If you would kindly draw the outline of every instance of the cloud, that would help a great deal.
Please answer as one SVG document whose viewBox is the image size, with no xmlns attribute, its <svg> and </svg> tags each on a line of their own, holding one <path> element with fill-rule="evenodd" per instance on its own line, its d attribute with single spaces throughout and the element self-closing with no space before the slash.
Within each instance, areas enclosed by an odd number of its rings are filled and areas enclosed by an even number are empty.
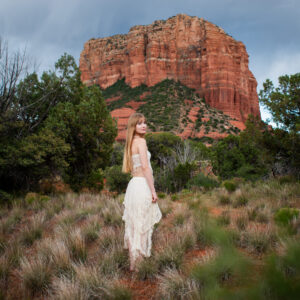
<svg viewBox="0 0 300 300">
<path fill-rule="evenodd" d="M 298 37 L 300 30 L 300 0 L 212 0 L 208 1 L 190 0 L 154 0 L 150 1 L 130 0 L 55 0 L 48 1 L 38 0 L 1 0 L 0 21 L 0 37 L 8 40 L 10 48 L 14 49 L 27 48 L 27 52 L 40 64 L 40 71 L 51 69 L 60 56 L 65 52 L 73 55 L 78 62 L 84 43 L 91 38 L 105 37 L 119 33 L 127 33 L 132 26 L 150 24 L 158 19 L 166 19 L 179 13 L 201 17 L 221 27 L 234 38 L 243 42 L 249 54 L 249 66 L 258 82 L 258 90 L 262 87 L 262 83 L 268 77 L 275 83 L 279 75 L 295 73 L 300 70 L 300 41 Z"/>
</svg>

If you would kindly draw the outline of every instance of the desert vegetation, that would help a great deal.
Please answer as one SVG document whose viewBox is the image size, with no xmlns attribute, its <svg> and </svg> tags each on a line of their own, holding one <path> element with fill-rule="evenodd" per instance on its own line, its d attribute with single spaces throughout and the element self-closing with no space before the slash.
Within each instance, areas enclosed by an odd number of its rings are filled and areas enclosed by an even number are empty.
<svg viewBox="0 0 300 300">
<path fill-rule="evenodd" d="M 233 126 L 229 121 L 233 119 L 226 115 L 221 111 L 211 107 L 206 104 L 204 99 L 197 94 L 194 89 L 189 88 L 174 80 L 166 79 L 157 84 L 152 87 L 148 87 L 144 85 L 132 88 L 125 83 L 124 78 L 102 91 L 103 95 L 105 99 L 117 99 L 108 103 L 108 109 L 111 111 L 118 108 L 126 107 L 129 101 L 143 102 L 136 111 L 142 112 L 147 118 L 149 128 L 153 131 L 166 131 L 176 133 L 181 133 L 192 121 L 187 117 L 192 107 L 198 110 L 194 131 L 198 132 L 203 128 L 206 134 L 213 131 L 218 132 L 225 132 L 235 134 L 240 131 L 237 127 Z M 185 99 L 191 102 L 189 104 L 185 103 Z M 201 122 L 204 117 L 209 120 Z M 210 142 L 209 138 L 207 141 Z"/>
<path fill-rule="evenodd" d="M 121 219 L 123 207 L 124 192 L 114 196 L 105 194 L 69 193 L 49 197 L 46 202 L 38 198 L 28 202 L 23 198 L 15 199 L 10 207 L 2 207 L 0 221 L 1 297 L 7 299 L 72 299 L 231 299 L 236 298 L 245 299 L 296 299 L 300 286 L 298 257 L 300 253 L 299 241 L 300 229 L 299 214 L 300 184 L 287 177 L 279 179 L 257 181 L 254 186 L 251 182 L 234 181 L 235 187 L 234 192 L 225 181 L 218 186 L 208 190 L 196 191 L 184 189 L 175 194 L 160 194 L 159 205 L 163 213 L 163 219 L 154 227 L 152 255 L 140 262 L 137 273 L 129 273 L 128 251 L 123 248 L 124 227 Z"/>
</svg>

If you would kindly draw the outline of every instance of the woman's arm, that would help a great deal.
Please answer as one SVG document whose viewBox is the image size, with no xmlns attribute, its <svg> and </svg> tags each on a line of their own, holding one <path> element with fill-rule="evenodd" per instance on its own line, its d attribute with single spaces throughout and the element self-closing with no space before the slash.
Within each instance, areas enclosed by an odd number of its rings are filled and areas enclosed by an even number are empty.
<svg viewBox="0 0 300 300">
<path fill-rule="evenodd" d="M 139 144 L 137 145 L 140 156 L 141 161 L 141 165 L 143 173 L 146 179 L 152 193 L 156 193 L 154 185 L 154 181 L 150 166 L 149 167 L 147 152 L 147 147 L 145 139 L 141 140 Z"/>
</svg>

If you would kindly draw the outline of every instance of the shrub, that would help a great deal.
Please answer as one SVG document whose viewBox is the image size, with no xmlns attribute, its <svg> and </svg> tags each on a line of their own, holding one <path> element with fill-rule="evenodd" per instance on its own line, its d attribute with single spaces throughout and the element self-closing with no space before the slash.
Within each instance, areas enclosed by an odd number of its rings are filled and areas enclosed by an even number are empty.
<svg viewBox="0 0 300 300">
<path fill-rule="evenodd" d="M 269 222 L 269 218 L 267 214 L 262 212 L 260 212 L 258 213 L 256 218 L 257 222 L 262 223 L 267 223 Z"/>
<path fill-rule="evenodd" d="M 100 167 L 99 169 L 93 170 L 91 172 L 87 178 L 84 182 L 84 186 L 89 188 L 95 191 L 101 191 L 103 188 L 104 182 L 103 184 L 104 177 L 104 173 L 102 169 Z"/>
<path fill-rule="evenodd" d="M 138 264 L 137 269 L 138 267 L 137 278 L 140 280 L 142 280 L 154 278 L 158 271 L 158 266 L 156 261 L 152 258 L 145 258 Z"/>
<path fill-rule="evenodd" d="M 253 207 L 255 208 L 249 208 L 247 211 L 247 213 L 249 221 L 255 221 L 257 217 L 258 213 L 258 207 Z"/>
<path fill-rule="evenodd" d="M 248 202 L 248 198 L 244 195 L 242 194 L 238 196 L 237 197 L 234 202 L 233 205 L 235 208 L 238 207 L 242 206 L 246 206 Z"/>
<path fill-rule="evenodd" d="M 198 173 L 197 175 L 193 177 L 188 181 L 187 186 L 188 188 L 192 188 L 193 186 L 198 187 L 204 187 L 206 191 L 215 187 L 219 186 L 219 183 L 215 180 L 206 176 L 202 173 Z"/>
<path fill-rule="evenodd" d="M 162 192 L 158 193 L 158 198 L 161 198 L 162 199 L 166 197 L 166 194 Z"/>
<path fill-rule="evenodd" d="M 0 189 L 0 205 L 7 204 L 11 203 L 11 202 L 13 199 L 12 195 L 11 195 L 8 193 Z"/>
<path fill-rule="evenodd" d="M 176 268 L 178 269 L 181 265 L 183 260 L 184 250 L 180 245 L 170 245 L 165 248 L 163 252 L 158 253 L 157 256 L 156 260 L 160 271 L 164 270 L 166 268 Z"/>
<path fill-rule="evenodd" d="M 283 225 L 284 226 L 288 226 L 293 219 L 298 217 L 299 213 L 299 210 L 291 208 L 281 208 L 275 213 L 274 218 L 277 224 Z"/>
<path fill-rule="evenodd" d="M 242 231 L 246 229 L 248 223 L 248 219 L 243 216 L 241 216 L 236 219 L 236 224 L 239 230 L 243 230 Z"/>
<path fill-rule="evenodd" d="M 296 178 L 294 176 L 290 175 L 286 175 L 284 176 L 280 176 L 278 180 L 280 184 L 292 183 L 296 182 Z"/>
<path fill-rule="evenodd" d="M 186 163 L 179 163 L 174 169 L 173 179 L 174 185 L 176 190 L 179 190 L 185 187 L 187 183 L 191 177 L 191 173 L 195 168 L 196 167 L 192 164 L 188 162 L 184 162 Z"/>
<path fill-rule="evenodd" d="M 174 201 L 178 200 L 178 195 L 176 194 L 172 194 L 171 196 L 171 200 Z"/>
<path fill-rule="evenodd" d="M 125 192 L 128 182 L 130 179 L 130 174 L 124 173 L 122 171 L 122 167 L 118 165 L 107 168 L 105 171 L 105 176 L 107 179 L 107 185 L 109 186 L 109 190 L 112 191 L 116 191 L 119 193 Z"/>
<path fill-rule="evenodd" d="M 51 267 L 43 257 L 39 256 L 31 261 L 26 258 L 22 258 L 20 264 L 20 269 L 19 273 L 22 279 L 24 288 L 32 295 L 36 294 L 38 292 L 45 291 L 51 283 L 52 271 Z"/>
<path fill-rule="evenodd" d="M 217 218 L 217 223 L 220 225 L 229 225 L 231 220 L 230 219 L 230 215 L 228 211 L 223 211 L 221 215 Z"/>
<path fill-rule="evenodd" d="M 191 292 L 192 292 L 194 287 L 197 288 L 194 280 L 185 277 L 175 269 L 167 268 L 163 273 L 163 274 L 158 276 L 159 286 L 159 299 L 186 299 L 187 295 L 191 296 Z"/>
<path fill-rule="evenodd" d="M 183 225 L 183 224 L 185 220 L 185 216 L 182 214 L 177 214 L 174 218 L 173 223 L 176 227 L 177 226 Z"/>
<path fill-rule="evenodd" d="M 32 192 L 30 192 L 26 194 L 25 198 L 25 202 L 30 205 L 31 204 L 34 202 L 39 200 L 39 194 Z"/>
<path fill-rule="evenodd" d="M 231 203 L 230 197 L 227 195 L 220 195 L 219 198 L 219 203 L 222 205 L 226 205 Z"/>
<path fill-rule="evenodd" d="M 225 187 L 228 192 L 232 192 L 235 191 L 237 186 L 236 185 L 233 181 L 231 181 L 227 180 L 223 182 L 223 186 Z"/>
</svg>

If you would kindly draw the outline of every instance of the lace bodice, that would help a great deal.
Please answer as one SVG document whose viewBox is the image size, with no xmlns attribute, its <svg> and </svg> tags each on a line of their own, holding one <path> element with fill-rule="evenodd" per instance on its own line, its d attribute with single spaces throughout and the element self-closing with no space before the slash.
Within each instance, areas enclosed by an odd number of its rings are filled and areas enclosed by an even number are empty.
<svg viewBox="0 0 300 300">
<path fill-rule="evenodd" d="M 137 154 L 133 154 L 132 157 L 133 167 L 133 171 L 135 171 L 138 167 L 142 167 L 141 166 L 140 154 L 139 153 Z M 153 175 L 153 172 L 150 160 L 151 156 L 151 153 L 147 150 L 148 163 L 150 167 L 150 168 Z"/>
</svg>

